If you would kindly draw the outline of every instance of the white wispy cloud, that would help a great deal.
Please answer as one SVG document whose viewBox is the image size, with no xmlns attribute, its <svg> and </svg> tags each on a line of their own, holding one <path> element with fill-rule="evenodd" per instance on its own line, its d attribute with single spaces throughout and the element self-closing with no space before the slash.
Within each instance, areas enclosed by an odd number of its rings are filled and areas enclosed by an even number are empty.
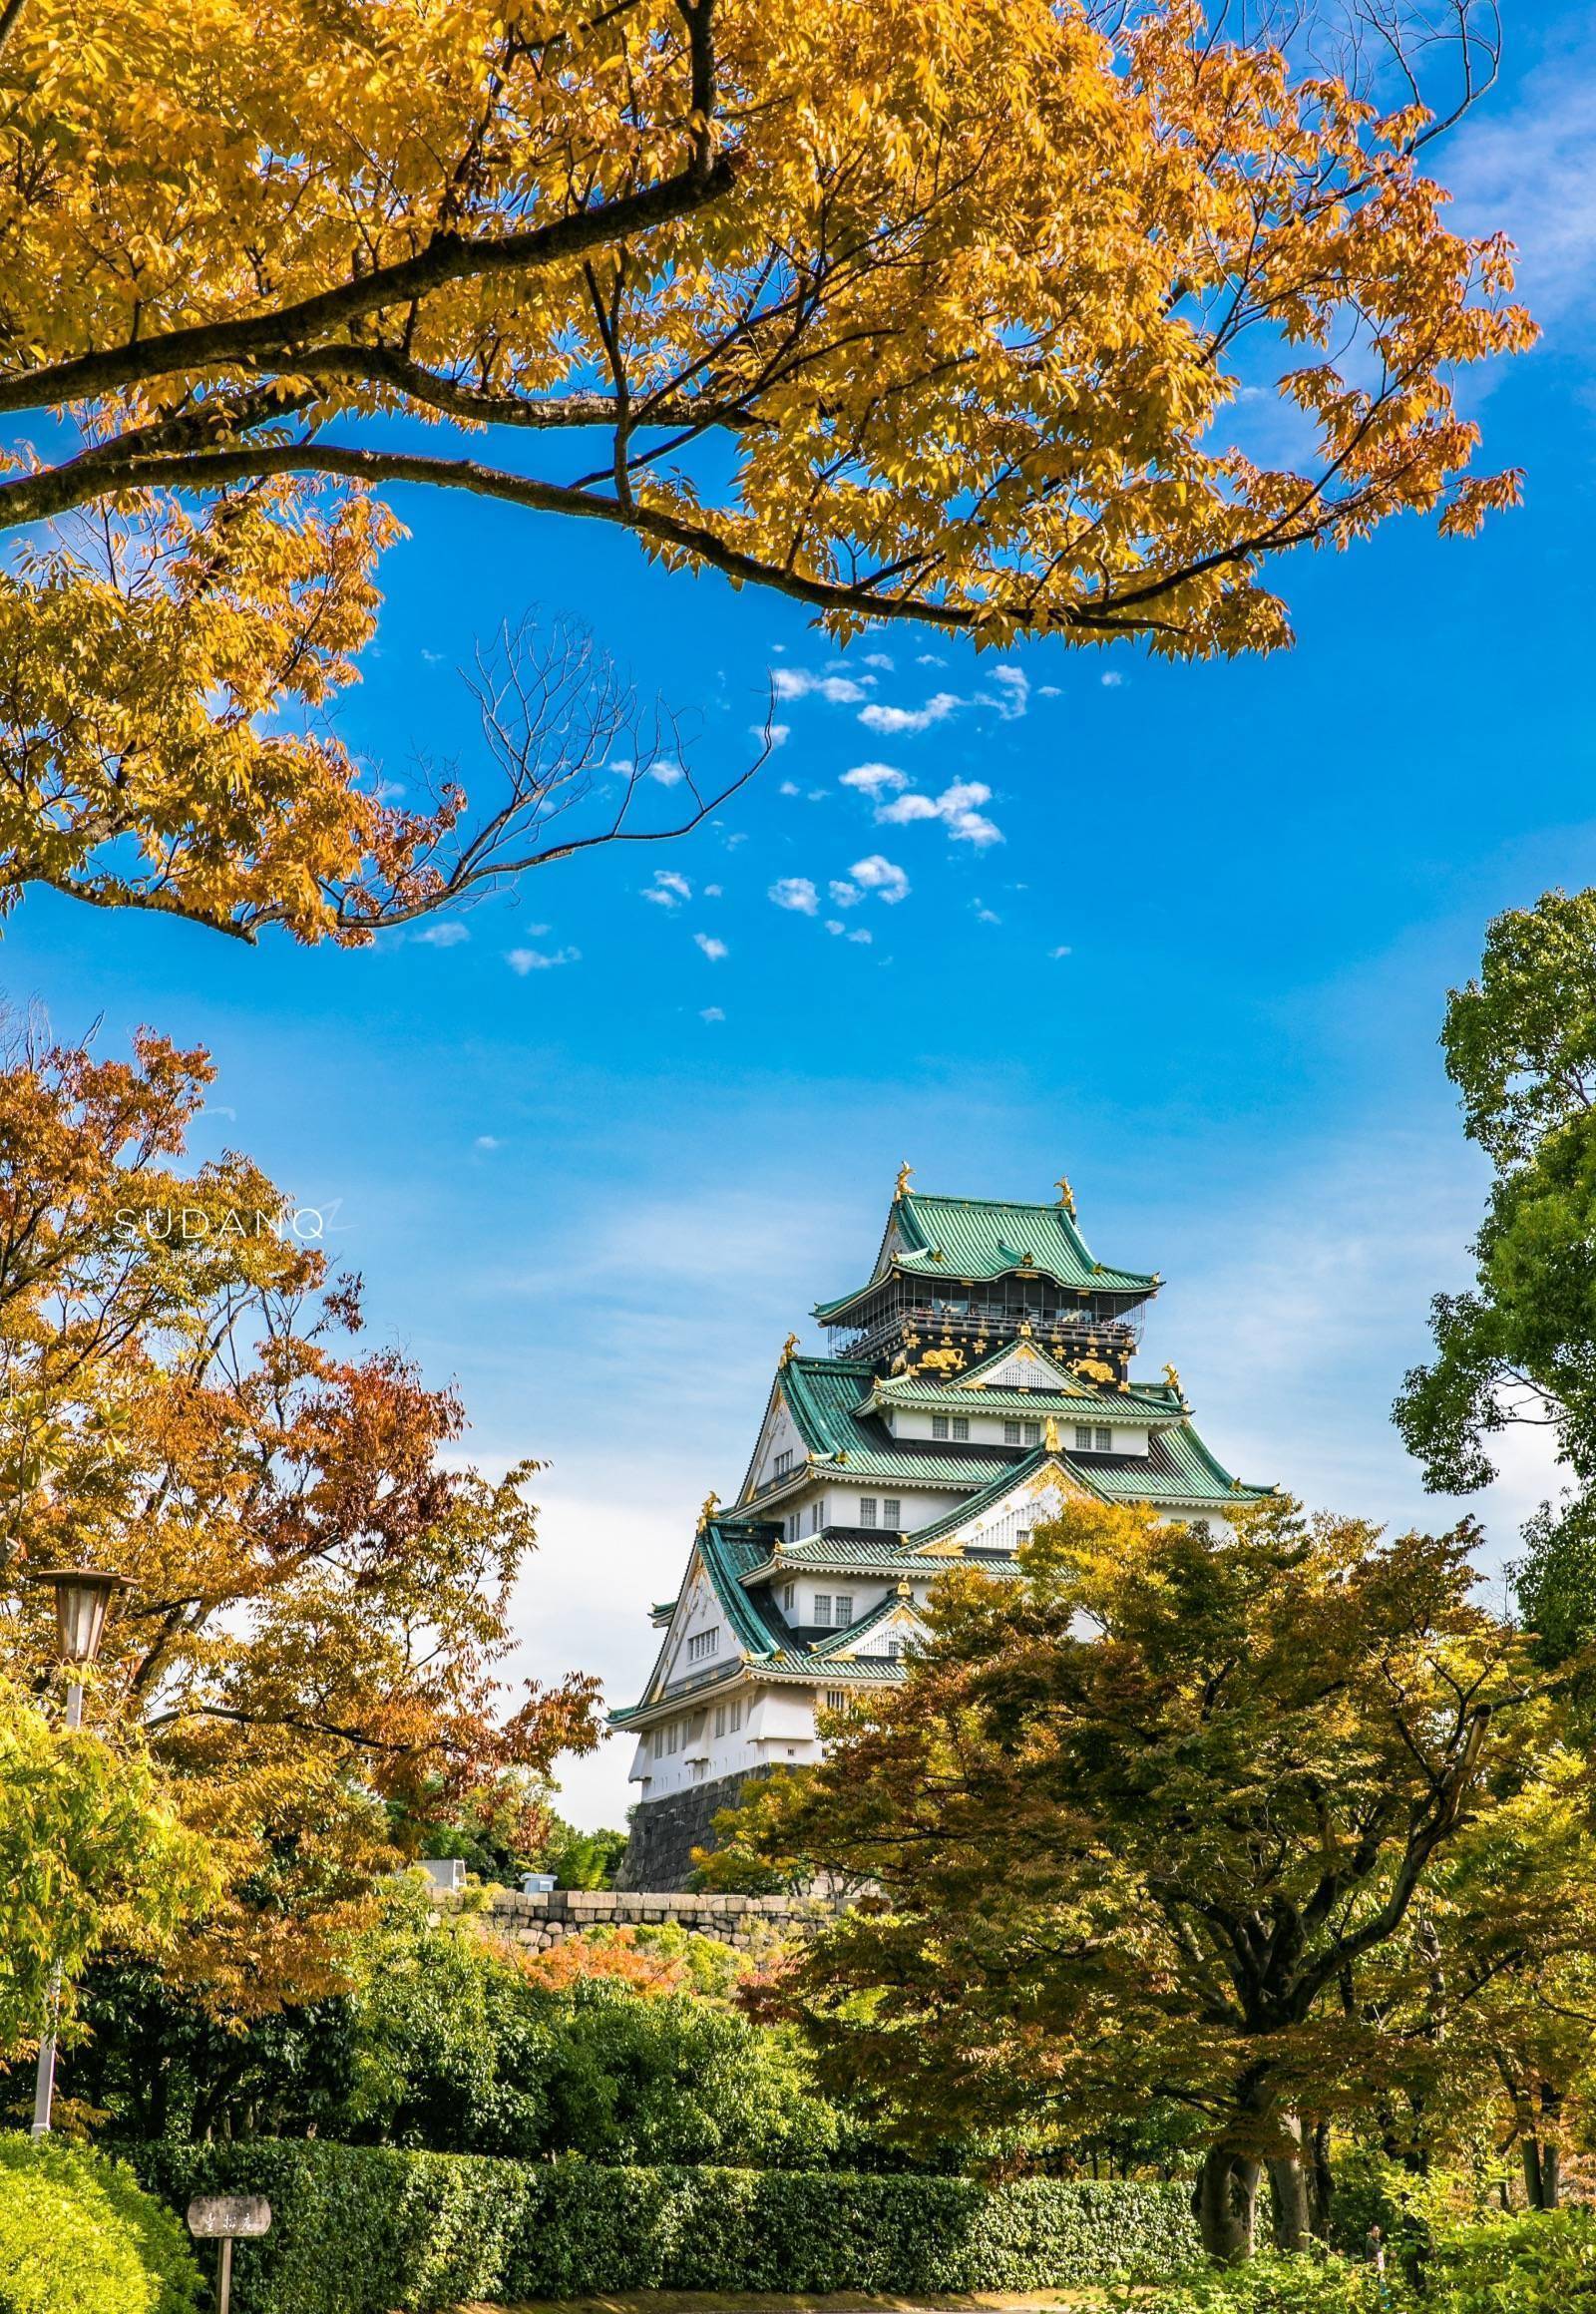
<svg viewBox="0 0 1596 2314">
<path fill-rule="evenodd" d="M 485 1152 L 491 1152 L 499 1149 L 504 1145 L 502 1139 L 490 1134 L 482 1134 L 475 1138 L 473 1145 L 476 1149 Z"/>
<path fill-rule="evenodd" d="M 643 891 L 642 897 L 650 903 L 673 909 L 692 896 L 690 882 L 678 872 L 667 870 L 655 871 L 652 885 Z"/>
<path fill-rule="evenodd" d="M 894 670 L 894 659 L 886 653 L 879 651 L 864 655 L 863 664 L 874 669 L 890 672 Z"/>
<path fill-rule="evenodd" d="M 670 758 L 661 758 L 648 766 L 647 776 L 662 786 L 672 787 L 682 781 L 684 774 L 681 764 Z"/>
<path fill-rule="evenodd" d="M 1048 954 L 1050 961 L 1059 961 L 1068 957 L 1072 954 L 1072 948 L 1066 945 L 1059 945 L 1049 950 Z"/>
<path fill-rule="evenodd" d="M 721 1007 L 712 1005 L 701 1009 L 698 1016 L 703 1020 L 710 1023 L 723 1022 L 727 1016 Z"/>
<path fill-rule="evenodd" d="M 841 674 L 790 667 L 777 667 L 771 670 L 772 688 L 777 699 L 797 699 L 813 695 L 833 704 L 855 704 L 865 699 L 874 677 L 868 677 L 862 682 Z"/>
<path fill-rule="evenodd" d="M 556 968 L 581 961 L 581 951 L 574 947 L 563 947 L 553 952 L 544 952 L 528 948 L 518 948 L 507 953 L 506 961 L 518 975 L 525 976 L 531 972 Z"/>
<path fill-rule="evenodd" d="M 761 742 L 767 742 L 773 750 L 785 745 L 790 736 L 791 726 L 783 722 L 772 722 L 769 726 L 755 725 L 749 727 L 750 735 Z"/>
<path fill-rule="evenodd" d="M 920 707 L 912 709 L 891 706 L 873 702 L 861 708 L 858 720 L 867 727 L 884 734 L 897 735 L 921 733 L 946 719 L 963 704 L 959 696 L 950 692 L 937 692 Z"/>
<path fill-rule="evenodd" d="M 780 785 L 778 791 L 779 795 L 786 798 L 797 798 L 802 792 L 799 784 L 790 780 L 784 780 Z"/>
<path fill-rule="evenodd" d="M 828 887 L 830 897 L 834 905 L 844 908 L 849 908 L 859 903 L 863 896 L 858 886 L 845 880 L 832 880 Z"/>
<path fill-rule="evenodd" d="M 410 936 L 415 944 L 442 949 L 448 949 L 468 942 L 471 936 L 468 927 L 458 920 L 448 920 L 427 926 Z"/>
<path fill-rule="evenodd" d="M 1004 840 L 1000 828 L 977 808 L 991 800 L 992 790 L 982 782 L 955 782 L 934 798 L 913 790 L 877 807 L 875 816 L 879 823 L 901 825 L 922 821 L 941 821 L 954 840 L 969 842 L 980 849 Z"/>
<path fill-rule="evenodd" d="M 915 663 L 922 666 L 943 667 L 947 663 L 945 658 L 935 653 L 927 652 L 917 655 Z"/>
<path fill-rule="evenodd" d="M 841 775 L 840 784 L 875 798 L 886 792 L 900 791 L 909 785 L 908 775 L 895 767 L 880 762 L 868 762 L 852 768 Z"/>
<path fill-rule="evenodd" d="M 1457 229 L 1481 232 L 1504 230 L 1518 247 L 1517 291 L 1542 323 L 1589 323 L 1591 274 L 1596 267 L 1596 175 L 1590 164 L 1596 140 L 1596 41 L 1588 39 L 1554 53 L 1524 81 L 1511 109 L 1478 113 L 1464 122 L 1449 149 L 1447 178 Z"/>
<path fill-rule="evenodd" d="M 810 878 L 794 876 L 780 879 L 769 888 L 768 897 L 777 907 L 786 911 L 814 916 L 818 909 L 818 893 L 815 883 Z"/>
<path fill-rule="evenodd" d="M 1101 675 L 1100 680 L 1103 687 L 1120 687 L 1124 680 L 1122 673 L 1117 670 L 1108 670 Z"/>
<path fill-rule="evenodd" d="M 1000 925 L 1002 920 L 999 915 L 989 907 L 978 902 L 975 907 L 976 920 L 980 923 L 994 926 Z"/>
<path fill-rule="evenodd" d="M 726 943 L 717 938 L 700 932 L 693 936 L 695 944 L 710 962 L 722 961 L 729 953 Z"/>
<path fill-rule="evenodd" d="M 911 888 L 907 872 L 880 854 L 874 854 L 854 863 L 850 871 L 851 880 L 864 890 L 874 893 L 888 905 L 895 905 L 907 897 Z"/>
<path fill-rule="evenodd" d="M 833 919 L 826 922 L 825 929 L 829 935 L 844 937 L 851 943 L 861 945 L 872 945 L 873 935 L 868 929 L 861 927 L 850 929 L 841 920 Z"/>
<path fill-rule="evenodd" d="M 990 680 L 999 687 L 989 699 L 1003 720 L 1022 719 L 1026 713 L 1030 688 L 1028 679 L 1020 667 L 1004 665 L 993 669 Z"/>
</svg>

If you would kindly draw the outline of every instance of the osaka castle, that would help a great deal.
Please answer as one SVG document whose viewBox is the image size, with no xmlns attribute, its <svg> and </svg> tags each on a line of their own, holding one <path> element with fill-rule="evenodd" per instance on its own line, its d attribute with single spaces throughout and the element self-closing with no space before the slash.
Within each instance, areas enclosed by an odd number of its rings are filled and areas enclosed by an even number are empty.
<svg viewBox="0 0 1596 2314">
<path fill-rule="evenodd" d="M 651 1611 L 662 1642 L 640 1701 L 610 1718 L 637 1741 L 629 1776 L 640 1792 L 621 1878 L 628 1887 L 680 1888 L 718 1813 L 751 1775 L 820 1756 L 817 1716 L 902 1679 L 930 1587 L 957 1561 L 1013 1572 L 1017 1548 L 1072 1495 L 1139 1504 L 1222 1532 L 1235 1508 L 1271 1491 L 1233 1477 L 1200 1438 L 1173 1366 L 1152 1382 L 1132 1371 L 1141 1318 L 1161 1279 L 1094 1260 L 1065 1181 L 1052 1204 L 1000 1202 L 920 1194 L 904 1168 L 869 1278 L 812 1312 L 835 1346 L 827 1356 L 801 1355 L 791 1335 L 777 1365 L 746 1471 L 731 1506 L 707 1499 L 678 1589 Z"/>
</svg>

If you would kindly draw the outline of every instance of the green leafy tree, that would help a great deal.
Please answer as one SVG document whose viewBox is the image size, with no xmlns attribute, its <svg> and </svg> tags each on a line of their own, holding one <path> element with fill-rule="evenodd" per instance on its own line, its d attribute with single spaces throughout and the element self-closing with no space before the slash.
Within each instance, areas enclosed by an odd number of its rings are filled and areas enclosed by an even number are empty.
<svg viewBox="0 0 1596 2314">
<path fill-rule="evenodd" d="M 839 1731 L 821 1767 L 755 1787 L 741 1840 L 778 1868 L 837 1871 L 878 1890 L 815 1937 L 787 1986 L 816 2043 L 825 2081 L 875 2084 L 887 2125 L 904 2138 L 1018 2127 L 1035 2142 L 1176 2103 L 1201 2121 L 1199 2208 L 1207 2247 L 1225 2260 L 1250 2251 L 1261 2168 L 1269 2164 L 1280 2240 L 1301 2247 L 1311 2222 L 1305 2121 L 1367 2112 L 1374 2091 L 1448 2064 L 1446 2034 L 1422 2031 L 1437 1964 L 1421 1911 L 1443 1918 L 1456 1947 L 1519 1951 L 1542 1919 L 1543 1875 L 1500 1840 L 1492 1873 L 1443 1905 L 1436 1875 L 1465 1832 L 1475 1838 L 1540 1777 L 1559 1729 L 1524 1638 L 1471 1600 L 1470 1530 L 1387 1539 L 1360 1521 L 1303 1518 L 1282 1500 L 1218 1541 L 1138 1511 L 1077 1502 L 1031 1543 L 1021 1585 L 962 1570 L 938 1586 L 929 1645 L 870 1718 Z M 1452 1990 L 1449 2019 L 1490 1979 Z"/>
<path fill-rule="evenodd" d="M 1477 1282 L 1469 1293 L 1437 1296 L 1432 1304 L 1433 1359 L 1409 1371 L 1395 1410 L 1397 1424 L 1432 1488 L 1458 1493 L 1478 1489 L 1495 1475 L 1489 1442 L 1512 1424 L 1542 1426 L 1582 1482 L 1596 1473 L 1596 891 L 1545 893 L 1532 909 L 1508 911 L 1489 925 L 1479 977 L 1449 994 L 1441 1039 L 1448 1074 L 1459 1089 L 1466 1133 L 1488 1155 L 1494 1170 L 1486 1213 L 1473 1247 Z"/>
<path fill-rule="evenodd" d="M 149 1762 L 138 1749 L 119 1751 L 87 1731 L 62 1731 L 31 1704 L 0 1682 L 0 2063 L 27 2052 L 39 2034 L 55 1969 L 62 1971 L 64 2016 L 75 2014 L 75 1982 L 94 1953 L 115 1945 L 159 1953 L 213 1897 L 216 1889 L 201 1843 L 182 1826 Z"/>
</svg>

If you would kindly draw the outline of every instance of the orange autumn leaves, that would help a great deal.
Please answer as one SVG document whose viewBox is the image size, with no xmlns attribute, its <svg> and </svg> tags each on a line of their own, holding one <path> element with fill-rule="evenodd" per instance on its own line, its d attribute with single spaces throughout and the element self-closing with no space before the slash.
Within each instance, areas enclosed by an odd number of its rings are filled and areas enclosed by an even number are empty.
<svg viewBox="0 0 1596 2314">
<path fill-rule="evenodd" d="M 300 0 L 110 0 L 88 36 L 62 0 L 31 0 L 0 56 L 0 256 L 7 282 L 0 402 L 24 434 L 45 414 L 77 435 L 59 455 L 18 448 L 0 477 L 0 527 L 92 517 L 93 533 L 0 580 L 0 737 L 13 891 L 35 878 L 102 904 L 156 906 L 229 930 L 355 940 L 434 901 L 457 793 L 405 812 L 363 783 L 321 717 L 377 613 L 374 569 L 395 525 L 370 494 L 433 486 L 621 530 L 662 563 L 788 593 L 840 640 L 877 621 L 947 628 L 998 647 L 1021 635 L 1143 642 L 1179 657 L 1275 648 L 1290 636 L 1275 567 L 1298 544 L 1348 545 L 1404 511 L 1465 533 L 1517 494 L 1515 475 L 1476 469 L 1477 429 L 1454 398 L 1460 369 L 1530 342 L 1503 240 L 1451 231 L 1428 137 L 1482 48 L 1465 8 L 1454 44 L 1424 40 L 1406 61 L 1440 78 L 1425 110 L 1404 72 L 1348 52 L 1340 78 L 1316 61 L 1310 22 L 1285 45 L 1178 0 L 1107 12 L 1056 0 L 649 0 L 592 12 L 574 0 L 381 0 L 349 17 Z M 383 422 L 397 412 L 451 433 L 405 438 Z"/>
<path fill-rule="evenodd" d="M 396 1351 L 353 1352 L 358 1290 L 329 1279 L 321 1250 L 294 1239 L 280 1194 L 246 1159 L 230 1154 L 188 1173 L 178 1169 L 186 1131 L 211 1073 L 205 1058 L 146 1034 L 131 1065 L 19 1039 L 0 1078 L 0 1575 L 13 1673 L 41 1684 L 50 1677 L 51 1629 L 26 1571 L 62 1558 L 116 1567 L 134 1586 L 109 1628 L 91 1697 L 91 1723 L 151 1754 L 186 1822 L 213 1844 L 228 1893 L 181 1954 L 182 1971 L 230 2006 L 262 2008 L 333 1982 L 373 1873 L 394 1859 L 389 1825 L 424 1826 L 507 1766 L 542 1772 L 563 1749 L 595 1742 L 596 1684 L 583 1677 L 507 1699 L 502 1688 L 508 1591 L 536 1541 L 525 1464 L 494 1481 L 452 1461 L 465 1416 L 453 1391 L 429 1389 Z"/>
</svg>

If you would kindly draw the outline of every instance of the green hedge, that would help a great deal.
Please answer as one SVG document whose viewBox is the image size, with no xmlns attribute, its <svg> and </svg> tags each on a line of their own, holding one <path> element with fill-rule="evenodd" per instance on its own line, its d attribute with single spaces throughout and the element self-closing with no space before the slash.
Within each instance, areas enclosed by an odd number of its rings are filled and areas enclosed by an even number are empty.
<svg viewBox="0 0 1596 2314">
<path fill-rule="evenodd" d="M 503 2302 L 649 2289 L 893 2293 L 1027 2289 L 1168 2276 L 1191 2264 L 1199 2248 L 1182 2187 L 1027 2181 L 990 2189 L 962 2179 L 708 2168 L 612 2168 L 572 2160 L 541 2163 L 315 2142 L 260 2140 L 220 2146 L 150 2145 L 133 2154 L 149 2182 L 181 2206 L 194 2191 L 263 2191 L 275 2211 L 270 2235 L 237 2251 L 236 2314 L 427 2314 L 466 2298 Z"/>
<path fill-rule="evenodd" d="M 168 2207 L 145 2191 L 127 2165 L 55 2138 L 36 2145 L 29 2137 L 0 2133 L 0 2314 L 190 2314 L 200 2278 L 182 2227 Z"/>
</svg>

